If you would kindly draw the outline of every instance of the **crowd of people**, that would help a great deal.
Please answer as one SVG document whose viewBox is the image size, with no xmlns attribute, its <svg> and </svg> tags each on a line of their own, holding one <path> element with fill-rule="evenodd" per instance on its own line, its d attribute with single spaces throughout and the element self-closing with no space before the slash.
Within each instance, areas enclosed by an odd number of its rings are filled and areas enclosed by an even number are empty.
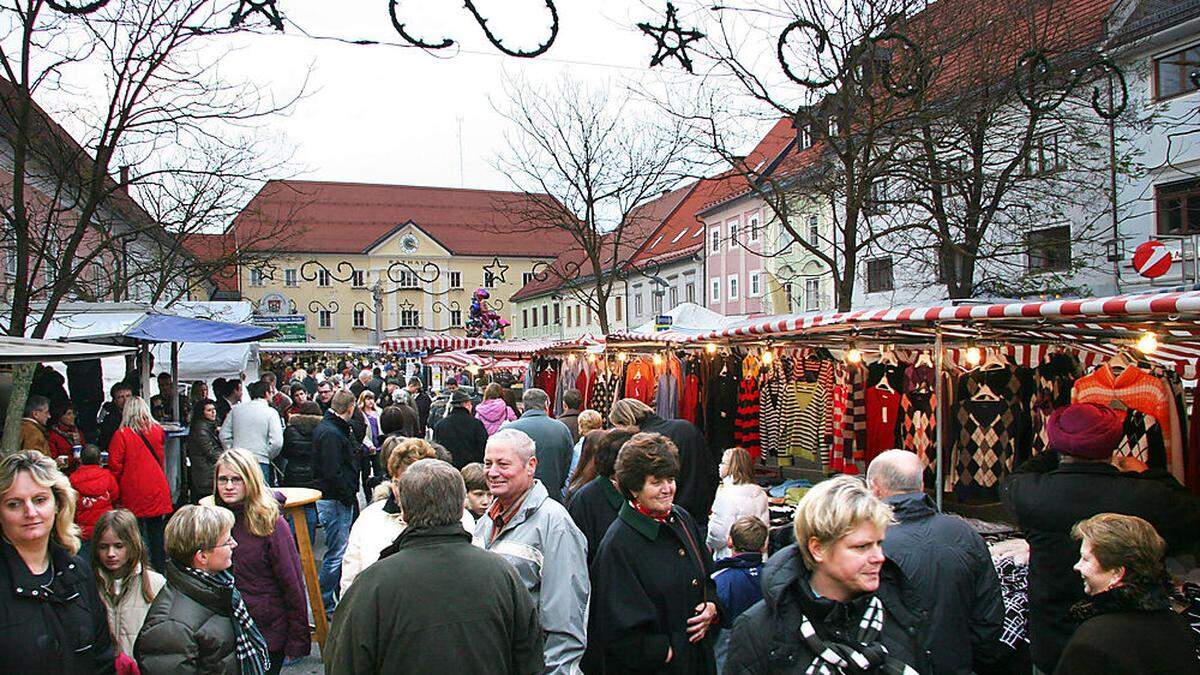
<svg viewBox="0 0 1200 675">
<path fill-rule="evenodd" d="M 168 377 L 159 379 L 160 394 L 148 402 L 127 383 L 114 384 L 92 437 L 76 429 L 72 408 L 31 395 L 22 422 L 21 451 L 0 460 L 0 587 L 12 597 L 0 607 L 0 667 L 2 672 L 271 673 L 311 652 L 309 612 L 325 612 L 333 622 L 321 656 L 329 673 L 435 672 L 588 673 L 1012 673 L 1013 652 L 1000 641 L 1006 613 L 998 576 L 982 537 L 959 518 L 941 513 L 926 492 L 920 458 L 904 450 L 885 451 L 872 461 L 865 477 L 838 476 L 815 484 L 800 500 L 791 526 L 771 533 L 767 497 L 745 448 L 709 448 L 702 431 L 688 421 L 663 419 L 637 399 L 618 400 L 606 414 L 581 408 L 582 397 L 570 390 L 557 417 L 546 392 L 491 383 L 481 390 L 451 378 L 435 399 L 417 378 L 402 381 L 365 368 L 351 378 L 297 369 L 247 382 L 195 383 L 182 398 Z M 1192 673 L 1200 671 L 1196 634 L 1171 606 L 1163 556 L 1200 539 L 1200 505 L 1168 475 L 1113 455 L 1122 431 L 1120 411 L 1086 403 L 1062 408 L 1049 418 L 1050 449 L 1015 470 L 1003 487 L 1004 503 L 1029 540 L 1029 635 L 1034 673 Z M 308 517 L 311 538 L 322 529 L 321 607 L 309 607 L 294 533 L 278 487 L 311 487 L 322 493 Z M 190 410 L 186 476 L 173 499 L 166 475 L 162 418 Z"/>
</svg>

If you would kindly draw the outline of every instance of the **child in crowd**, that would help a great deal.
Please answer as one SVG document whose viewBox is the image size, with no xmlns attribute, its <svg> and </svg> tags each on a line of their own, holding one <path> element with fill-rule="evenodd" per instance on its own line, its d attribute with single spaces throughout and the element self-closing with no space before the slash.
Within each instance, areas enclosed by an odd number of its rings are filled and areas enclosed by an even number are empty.
<svg viewBox="0 0 1200 675">
<path fill-rule="evenodd" d="M 91 543 L 93 527 L 103 514 L 113 509 L 119 495 L 119 488 L 116 479 L 110 471 L 100 465 L 101 453 L 97 445 L 89 444 L 83 447 L 80 456 L 82 466 L 70 474 L 69 481 L 78 494 L 75 521 L 80 528 L 83 545 L 80 552 L 81 557 L 87 558 Z"/>
<path fill-rule="evenodd" d="M 722 617 L 722 625 L 715 648 L 718 672 L 723 670 L 734 620 L 763 597 L 759 578 L 763 565 L 763 559 L 767 546 L 768 528 L 759 517 L 750 515 L 739 517 L 730 528 L 727 544 L 733 555 L 715 562 L 716 571 L 711 575 L 717 586 L 717 595 L 721 605 L 726 610 Z"/>
<path fill-rule="evenodd" d="M 474 462 L 466 465 L 460 470 L 466 487 L 466 508 L 477 521 L 487 511 L 491 504 L 492 497 L 487 486 L 484 466 L 480 463 Z"/>
</svg>

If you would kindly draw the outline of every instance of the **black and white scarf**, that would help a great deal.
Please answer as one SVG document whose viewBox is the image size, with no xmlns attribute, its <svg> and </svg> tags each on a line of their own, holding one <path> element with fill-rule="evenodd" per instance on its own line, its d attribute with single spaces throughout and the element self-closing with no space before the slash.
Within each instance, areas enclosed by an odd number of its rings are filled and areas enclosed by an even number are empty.
<svg viewBox="0 0 1200 675">
<path fill-rule="evenodd" d="M 236 641 L 236 653 L 242 675 L 263 675 L 270 666 L 270 659 L 266 641 L 250 615 L 242 597 L 234 584 L 234 577 L 228 570 L 212 573 L 185 566 L 179 567 L 206 587 L 217 589 L 227 589 L 231 594 L 231 602 Z"/>
<path fill-rule="evenodd" d="M 871 597 L 859 622 L 855 645 L 824 641 L 807 616 L 801 615 L 800 635 L 815 657 L 805 671 L 806 675 L 849 675 L 876 671 L 894 675 L 918 675 L 917 671 L 890 655 L 878 638 L 882 632 L 885 612 L 882 602 L 876 597 Z"/>
</svg>

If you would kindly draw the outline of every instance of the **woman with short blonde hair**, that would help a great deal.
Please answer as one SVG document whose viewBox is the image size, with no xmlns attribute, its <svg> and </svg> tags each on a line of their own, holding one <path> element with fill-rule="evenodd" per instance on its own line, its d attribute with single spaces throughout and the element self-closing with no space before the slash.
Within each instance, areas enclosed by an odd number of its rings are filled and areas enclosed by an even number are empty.
<svg viewBox="0 0 1200 675">
<path fill-rule="evenodd" d="M 128 509 L 138 518 L 143 540 L 147 546 L 153 567 L 160 572 L 165 568 L 164 541 L 164 525 L 166 517 L 172 512 L 172 498 L 165 474 L 165 430 L 152 418 L 149 406 L 142 397 L 133 397 L 126 402 L 122 415 L 122 422 L 109 444 L 109 469 L 118 481 L 120 506 Z"/>
<path fill-rule="evenodd" d="M 639 428 L 648 415 L 654 410 L 638 399 L 630 398 L 625 398 L 614 403 L 609 415 L 609 421 L 615 427 L 632 427 Z"/>
</svg>

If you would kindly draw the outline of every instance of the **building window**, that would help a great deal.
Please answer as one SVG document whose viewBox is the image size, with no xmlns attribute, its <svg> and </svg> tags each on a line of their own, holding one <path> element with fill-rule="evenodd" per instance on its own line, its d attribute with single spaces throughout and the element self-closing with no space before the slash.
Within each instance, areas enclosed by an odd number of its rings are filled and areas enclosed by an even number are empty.
<svg viewBox="0 0 1200 675">
<path fill-rule="evenodd" d="M 1025 158 L 1024 167 L 1024 174 L 1031 176 L 1049 174 L 1065 168 L 1065 163 L 1060 152 L 1060 134 L 1056 132 L 1042 135 L 1032 139 L 1029 151 Z"/>
<path fill-rule="evenodd" d="M 1154 67 L 1155 99 L 1160 100 L 1180 95 L 1200 89 L 1200 44 L 1154 59 Z"/>
<path fill-rule="evenodd" d="M 352 285 L 357 288 L 362 288 L 366 286 L 365 279 L 365 271 L 361 270 L 354 270 L 352 273 Z"/>
<path fill-rule="evenodd" d="M 575 305 L 575 324 L 577 328 L 583 325 L 581 319 L 582 305 Z M 590 316 L 589 319 L 590 322 Z"/>
<path fill-rule="evenodd" d="M 1028 267 L 1031 272 L 1057 272 L 1069 270 L 1071 260 L 1071 238 L 1070 227 L 1065 225 L 1033 231 L 1027 234 L 1026 239 L 1028 262 Z"/>
<path fill-rule="evenodd" d="M 366 328 L 365 317 L 365 310 L 361 308 L 357 308 L 353 310 L 353 328 Z"/>
<path fill-rule="evenodd" d="M 720 233 L 720 228 L 712 228 L 710 231 L 710 252 L 715 254 L 720 252 L 720 242 L 721 238 Z"/>
<path fill-rule="evenodd" d="M 728 277 L 728 299 L 732 301 L 738 300 L 739 294 L 739 279 L 737 275 L 732 275 Z"/>
<path fill-rule="evenodd" d="M 673 308 L 679 304 L 679 295 L 677 286 L 672 285 L 669 290 L 669 296 L 670 308 Z"/>
<path fill-rule="evenodd" d="M 866 204 L 864 204 L 864 210 L 869 214 L 879 214 L 886 213 L 888 209 L 888 186 L 885 178 L 878 178 L 872 182 L 869 197 Z"/>
<path fill-rule="evenodd" d="M 251 269 L 249 272 L 249 285 L 252 287 L 260 287 L 264 285 L 264 277 L 262 271 L 258 269 Z"/>
<path fill-rule="evenodd" d="M 485 288 L 492 289 L 498 285 L 499 277 L 493 273 L 489 271 L 485 271 L 484 278 L 484 284 Z"/>
<path fill-rule="evenodd" d="M 731 248 L 735 247 L 739 245 L 738 230 L 738 223 L 734 221 L 728 224 L 729 244 Z"/>
<path fill-rule="evenodd" d="M 893 263 L 891 256 L 867 261 L 867 293 L 891 291 L 894 289 Z"/>
<path fill-rule="evenodd" d="M 573 327 L 573 313 L 571 307 L 567 307 L 566 314 L 566 327 L 569 328 Z"/>
<path fill-rule="evenodd" d="M 449 289 L 462 289 L 462 275 L 461 271 L 449 271 L 448 273 Z"/>
<path fill-rule="evenodd" d="M 760 297 L 762 294 L 762 279 L 761 272 L 752 272 L 750 275 L 750 297 Z"/>
<path fill-rule="evenodd" d="M 639 319 L 643 314 L 644 309 L 643 302 L 643 297 L 640 292 L 640 289 L 635 289 L 634 302 L 634 316 Z"/>
<path fill-rule="evenodd" d="M 550 325 L 549 318 L 549 309 L 548 305 L 544 305 L 541 307 L 542 319 L 542 324 L 546 326 Z"/>
<path fill-rule="evenodd" d="M 1158 233 L 1170 235 L 1200 233 L 1200 178 L 1155 186 L 1155 195 Z"/>
<path fill-rule="evenodd" d="M 528 310 L 527 308 L 522 310 L 522 329 L 527 329 L 530 327 L 529 323 Z"/>
<path fill-rule="evenodd" d="M 328 270 L 324 269 L 319 269 L 317 273 L 317 278 L 318 286 L 323 287 L 327 287 L 331 286 L 331 276 Z"/>
<path fill-rule="evenodd" d="M 297 277 L 297 270 L 293 268 L 284 270 L 285 286 L 292 287 L 298 286 Z"/>
<path fill-rule="evenodd" d="M 538 308 L 534 307 L 531 312 L 532 316 L 532 327 L 535 328 L 539 326 L 539 321 Z"/>
<path fill-rule="evenodd" d="M 820 309 L 819 302 L 819 279 L 805 279 L 805 311 L 815 311 Z"/>
<path fill-rule="evenodd" d="M 319 328 L 326 329 L 331 328 L 332 322 L 332 312 L 329 310 L 320 310 L 318 313 L 318 324 Z"/>
<path fill-rule="evenodd" d="M 557 325 L 561 324 L 561 312 L 560 305 L 556 303 L 553 307 L 554 324 Z"/>
<path fill-rule="evenodd" d="M 527 271 L 522 273 L 522 286 L 528 285 L 535 277 L 535 273 L 531 271 Z"/>
<path fill-rule="evenodd" d="M 816 247 L 819 243 L 820 238 L 819 227 L 819 220 L 817 215 L 810 215 L 808 218 L 807 235 L 808 237 L 807 242 Z"/>
<path fill-rule="evenodd" d="M 450 310 L 450 326 L 456 328 L 462 326 L 462 310 Z"/>
<path fill-rule="evenodd" d="M 412 309 L 406 309 L 400 311 L 400 324 L 401 328 L 416 328 L 420 327 L 419 311 Z"/>
<path fill-rule="evenodd" d="M 749 237 L 751 242 L 758 242 L 760 239 L 760 216 L 756 213 L 749 216 L 748 221 Z"/>
<path fill-rule="evenodd" d="M 714 303 L 720 302 L 721 298 L 721 284 L 719 278 L 713 278 L 711 281 L 711 301 Z"/>
<path fill-rule="evenodd" d="M 614 300 L 615 308 L 616 320 L 619 321 L 623 320 L 622 303 L 622 298 L 618 295 Z"/>
<path fill-rule="evenodd" d="M 691 303 L 695 303 L 696 297 L 695 285 L 694 282 L 688 282 L 685 286 L 685 297 L 687 302 Z"/>
<path fill-rule="evenodd" d="M 414 270 L 406 269 L 401 269 L 398 274 L 399 278 L 398 283 L 398 287 L 404 289 L 416 289 L 421 288 L 420 280 L 417 274 Z"/>
<path fill-rule="evenodd" d="M 593 321 L 592 310 L 590 303 L 586 309 L 586 319 L 587 325 L 591 325 Z"/>
</svg>

